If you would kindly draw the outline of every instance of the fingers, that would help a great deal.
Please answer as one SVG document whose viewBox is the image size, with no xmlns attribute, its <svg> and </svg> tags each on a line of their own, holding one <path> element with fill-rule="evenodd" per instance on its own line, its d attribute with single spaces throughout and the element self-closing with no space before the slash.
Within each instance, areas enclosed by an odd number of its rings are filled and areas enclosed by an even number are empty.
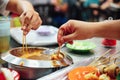
<svg viewBox="0 0 120 80">
<path fill-rule="evenodd" d="M 68 43 L 73 44 L 73 41 L 69 41 Z"/>
<path fill-rule="evenodd" d="M 25 26 L 30 23 L 30 21 L 32 17 L 33 13 L 31 15 L 30 11 L 29 13 L 27 12 L 23 12 L 20 17 L 20 20 L 22 24 L 22 26 Z"/>
<path fill-rule="evenodd" d="M 32 14 L 31 14 L 27 12 L 23 12 L 21 16 L 20 15 L 20 20 L 22 24 L 22 28 L 21 28 L 23 31 L 24 36 L 25 35 L 29 32 L 31 28 L 28 27 L 29 24 L 32 17 Z"/>
<path fill-rule="evenodd" d="M 67 23 L 63 24 L 59 29 L 57 38 L 59 46 L 60 45 L 61 45 L 66 42 L 68 42 L 72 44 L 73 42 L 72 43 L 73 37 L 73 36 L 70 24 L 69 23 L 68 21 Z"/>
<path fill-rule="evenodd" d="M 23 29 L 24 35 L 28 34 L 28 33 L 31 29 L 36 30 L 42 23 L 42 22 L 41 18 L 40 18 L 38 13 L 34 11 L 26 11 L 28 12 L 23 12 L 21 16 L 20 15 L 20 20 L 22 24 L 22 29 L 21 27 L 22 31 Z"/>
<path fill-rule="evenodd" d="M 63 37 L 63 41 L 66 42 L 73 44 L 72 43 L 72 42 L 75 38 L 74 39 L 75 35 L 73 32 L 72 34 L 71 34 L 64 36 Z"/>
<path fill-rule="evenodd" d="M 75 35 L 74 34 L 74 33 L 66 35 L 63 34 L 65 30 L 64 29 L 60 29 L 58 33 L 57 39 L 58 41 L 58 43 L 60 46 L 66 42 L 71 43 L 69 44 L 73 44 L 73 40 Z"/>
<path fill-rule="evenodd" d="M 59 29 L 57 39 L 59 46 L 61 46 L 64 42 L 62 36 L 64 36 L 63 33 L 64 31 L 61 29 L 63 28 Z"/>
<path fill-rule="evenodd" d="M 40 19 L 38 12 L 37 14 L 36 12 L 33 16 L 35 17 L 32 17 L 29 27 L 30 25 L 31 29 L 36 30 L 42 23 L 41 17 Z"/>
</svg>

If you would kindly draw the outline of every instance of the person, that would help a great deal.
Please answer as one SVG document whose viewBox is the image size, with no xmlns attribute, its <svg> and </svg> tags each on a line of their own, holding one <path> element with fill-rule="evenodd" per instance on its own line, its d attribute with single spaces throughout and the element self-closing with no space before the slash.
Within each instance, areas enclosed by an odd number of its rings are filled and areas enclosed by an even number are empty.
<svg viewBox="0 0 120 80">
<path fill-rule="evenodd" d="M 28 34 L 28 33 L 31 29 L 36 30 L 42 23 L 42 21 L 40 17 L 39 16 L 39 15 L 34 9 L 32 5 L 32 4 L 25 0 L 0 0 L 0 13 L 4 15 L 8 14 L 8 10 L 9 11 L 19 14 L 17 15 L 20 15 L 20 20 L 22 24 L 22 28 L 21 28 L 23 31 L 24 35 Z"/>
<path fill-rule="evenodd" d="M 96 37 L 103 37 L 109 39 L 116 39 L 120 40 L 120 27 L 119 23 L 120 25 L 120 20 L 107 20 L 99 22 L 89 22 L 74 20 L 70 20 L 64 24 L 59 28 L 57 37 L 58 43 L 60 46 L 66 42 L 70 43 L 71 45 L 73 42 L 73 40 L 82 40 L 91 38 Z"/>
<path fill-rule="evenodd" d="M 58 27 L 66 22 L 68 21 L 66 20 L 68 20 L 66 16 L 68 8 L 68 5 L 67 0 L 53 0 L 52 3 L 54 7 L 54 9 L 51 16 L 52 16 L 52 24 L 57 27 Z"/>
</svg>

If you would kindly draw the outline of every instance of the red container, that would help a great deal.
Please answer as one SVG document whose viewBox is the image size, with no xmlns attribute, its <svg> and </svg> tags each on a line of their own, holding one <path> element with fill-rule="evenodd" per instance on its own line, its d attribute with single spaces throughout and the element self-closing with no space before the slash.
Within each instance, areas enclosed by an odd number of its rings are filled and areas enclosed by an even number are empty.
<svg viewBox="0 0 120 80">
<path fill-rule="evenodd" d="M 16 71 L 11 69 L 5 68 L 6 69 L 10 71 L 12 76 L 13 76 L 14 80 L 19 80 L 20 78 L 20 74 Z M 7 80 L 4 72 L 3 71 L 3 70 L 0 70 L 0 80 Z M 8 74 L 7 77 L 9 76 Z M 4 70 L 4 71 L 5 71 L 6 70 Z"/>
<path fill-rule="evenodd" d="M 3 72 L 0 71 L 0 80 L 6 80 L 4 75 Z"/>
<path fill-rule="evenodd" d="M 115 47 L 117 42 L 116 40 L 108 39 L 104 39 L 102 42 L 102 44 L 106 47 Z"/>
</svg>

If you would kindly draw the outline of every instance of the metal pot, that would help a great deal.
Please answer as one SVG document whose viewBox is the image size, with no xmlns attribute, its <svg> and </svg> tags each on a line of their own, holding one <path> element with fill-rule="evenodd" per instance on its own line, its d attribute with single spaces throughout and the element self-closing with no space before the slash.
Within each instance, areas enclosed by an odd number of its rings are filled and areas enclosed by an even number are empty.
<svg viewBox="0 0 120 80">
<path fill-rule="evenodd" d="M 64 53 L 65 61 L 66 65 L 62 64 L 60 60 L 59 60 L 43 59 L 43 60 L 39 58 L 40 59 L 36 59 L 34 55 L 34 60 L 31 56 L 31 58 L 24 58 L 20 57 L 24 54 L 20 51 L 22 51 L 22 47 L 17 47 L 19 48 L 14 48 L 10 50 L 6 53 L 2 54 L 1 58 L 7 62 L 8 62 L 9 68 L 11 68 L 19 72 L 20 76 L 22 80 L 25 79 L 34 80 L 41 77 L 53 72 L 64 67 L 71 65 L 73 62 L 72 58 L 69 56 L 65 54 Z M 34 53 L 34 50 L 38 50 L 36 51 L 43 50 L 43 51 L 49 48 L 37 47 L 28 47 L 28 51 L 32 52 L 33 51 Z M 52 54 L 45 54 L 49 59 L 49 56 Z M 52 64 L 54 63 L 58 65 L 56 65 Z M 41 56 L 44 57 L 46 56 Z"/>
</svg>

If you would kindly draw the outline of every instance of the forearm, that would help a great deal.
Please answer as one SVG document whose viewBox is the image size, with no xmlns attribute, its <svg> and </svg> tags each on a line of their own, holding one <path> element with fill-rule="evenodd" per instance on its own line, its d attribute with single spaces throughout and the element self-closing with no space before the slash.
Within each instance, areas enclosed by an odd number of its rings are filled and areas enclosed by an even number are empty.
<svg viewBox="0 0 120 80">
<path fill-rule="evenodd" d="M 97 37 L 103 37 L 113 39 L 119 39 L 120 41 L 120 20 L 110 20 L 112 21 L 108 20 L 110 21 L 106 21 L 95 23 L 94 28 L 94 36 Z"/>
<path fill-rule="evenodd" d="M 25 0 L 10 0 L 8 3 L 7 8 L 6 9 L 12 12 L 14 12 L 20 15 L 23 11 L 30 10 L 34 10 L 32 4 Z"/>
</svg>

